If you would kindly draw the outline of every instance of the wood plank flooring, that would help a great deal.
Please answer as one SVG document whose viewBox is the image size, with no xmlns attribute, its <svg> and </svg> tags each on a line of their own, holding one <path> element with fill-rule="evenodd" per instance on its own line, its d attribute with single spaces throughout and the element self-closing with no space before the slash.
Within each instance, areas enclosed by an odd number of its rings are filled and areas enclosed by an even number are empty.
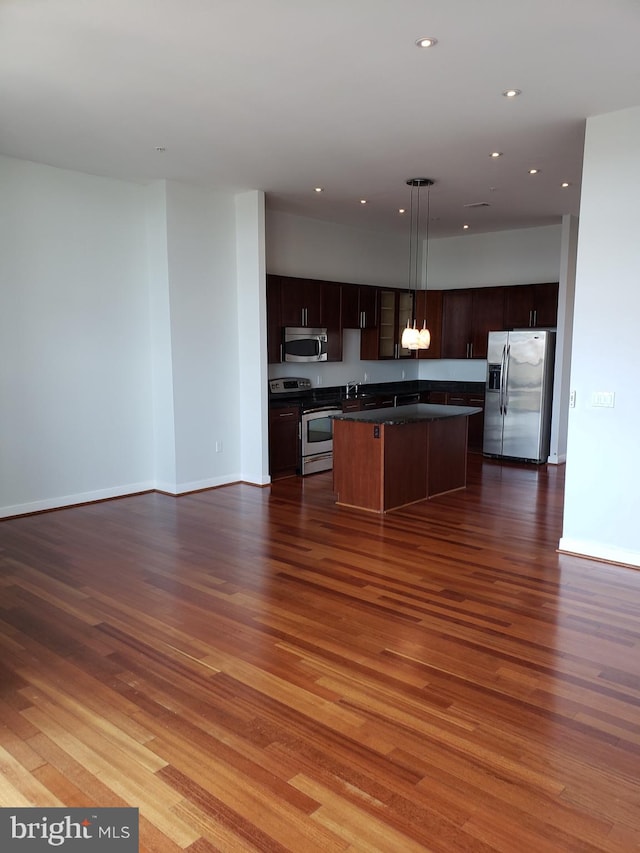
<svg viewBox="0 0 640 853">
<path fill-rule="evenodd" d="M 278 481 L 268 489 L 237 485 L 177 498 L 149 494 L 0 522 L 0 804 L 4 806 L 135 806 L 140 808 L 141 851 L 208 853 L 212 851 L 328 851 L 553 853 L 640 850 L 640 572 L 555 553 L 561 533 L 563 468 L 508 465 L 469 455 L 469 488 L 383 517 L 334 506 L 331 473 Z"/>
</svg>

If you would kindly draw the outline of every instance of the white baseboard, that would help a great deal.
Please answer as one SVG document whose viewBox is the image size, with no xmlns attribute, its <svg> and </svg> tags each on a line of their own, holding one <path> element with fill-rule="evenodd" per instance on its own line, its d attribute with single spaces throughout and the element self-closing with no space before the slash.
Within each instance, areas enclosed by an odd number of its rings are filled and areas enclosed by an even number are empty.
<svg viewBox="0 0 640 853">
<path fill-rule="evenodd" d="M 640 568 L 640 553 L 600 543 L 562 537 L 559 542 L 558 551 L 566 553 L 586 557 L 602 561 L 631 566 Z"/>
<path fill-rule="evenodd" d="M 154 486 L 156 490 L 172 495 L 180 495 L 241 482 L 247 483 L 253 485 L 262 486 L 270 484 L 270 479 L 269 475 L 256 477 L 239 474 L 231 474 L 223 477 L 209 478 L 201 480 L 177 484 L 173 483 L 172 484 L 159 482 Z"/>
<path fill-rule="evenodd" d="M 549 456 L 547 460 L 548 464 L 562 464 L 566 463 L 566 454 L 561 454 L 557 455 L 553 455 Z"/>
<path fill-rule="evenodd" d="M 239 474 L 232 474 L 222 477 L 206 478 L 201 480 L 174 484 L 172 488 L 166 488 L 160 485 L 155 486 L 159 490 L 165 491 L 171 494 L 178 495 L 214 488 L 239 482 L 241 478 Z"/>
<path fill-rule="evenodd" d="M 0 507 L 0 518 L 29 514 L 81 504 L 88 503 L 115 498 L 138 493 L 152 491 L 157 487 L 153 481 L 131 484 L 88 492 L 62 496 L 58 496 L 26 503 Z"/>
<path fill-rule="evenodd" d="M 260 486 L 268 485 L 271 481 L 269 476 L 250 479 L 239 474 L 234 474 L 223 477 L 209 478 L 197 481 L 179 484 L 154 481 L 131 484 L 88 492 L 62 496 L 58 496 L 30 502 L 0 507 L 0 519 L 23 515 L 27 515 L 45 511 L 132 495 L 143 492 L 158 491 L 174 496 L 242 482 Z"/>
</svg>

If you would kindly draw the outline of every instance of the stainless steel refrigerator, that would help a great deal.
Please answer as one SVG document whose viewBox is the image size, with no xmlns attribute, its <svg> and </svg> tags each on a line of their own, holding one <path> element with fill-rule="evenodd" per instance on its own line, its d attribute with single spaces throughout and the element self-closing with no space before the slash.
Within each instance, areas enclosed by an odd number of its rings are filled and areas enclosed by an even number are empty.
<svg viewBox="0 0 640 853">
<path fill-rule="evenodd" d="M 483 455 L 541 463 L 546 462 L 549 456 L 552 392 L 555 346 L 555 331 L 527 329 L 522 330 L 490 332 L 488 338 L 487 371 L 485 401 Z"/>
</svg>

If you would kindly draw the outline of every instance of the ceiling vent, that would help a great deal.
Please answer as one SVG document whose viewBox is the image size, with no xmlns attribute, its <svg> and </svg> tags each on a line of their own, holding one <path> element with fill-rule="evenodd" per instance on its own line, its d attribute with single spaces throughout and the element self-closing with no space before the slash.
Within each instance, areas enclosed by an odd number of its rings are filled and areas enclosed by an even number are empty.
<svg viewBox="0 0 640 853">
<path fill-rule="evenodd" d="M 473 203 L 469 203 L 462 205 L 466 208 L 476 208 L 489 207 L 491 203 L 485 202 L 477 202 Z"/>
</svg>

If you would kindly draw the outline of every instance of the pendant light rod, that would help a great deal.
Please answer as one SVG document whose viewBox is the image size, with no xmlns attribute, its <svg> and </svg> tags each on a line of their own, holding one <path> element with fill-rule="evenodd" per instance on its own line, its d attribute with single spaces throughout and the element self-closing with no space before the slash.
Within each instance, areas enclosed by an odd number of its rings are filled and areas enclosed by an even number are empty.
<svg viewBox="0 0 640 853">
<path fill-rule="evenodd" d="M 434 183 L 432 179 L 424 177 L 406 179 L 406 184 L 411 187 L 410 202 L 410 220 L 409 269 L 409 290 L 414 290 L 414 302 L 417 296 L 420 262 L 420 190 L 425 187 L 427 188 L 427 229 L 425 253 L 425 265 L 428 257 L 428 236 L 430 209 L 430 195 L 429 190 Z M 416 317 L 411 328 L 411 318 L 408 319 L 406 328 L 403 332 L 401 346 L 411 350 L 418 349 L 428 349 L 430 342 L 430 337 L 425 318 L 422 330 L 417 329 Z"/>
<path fill-rule="evenodd" d="M 411 187 L 410 206 L 410 259 L 409 286 L 417 290 L 419 263 L 420 217 L 420 190 L 425 187 L 429 188 L 434 185 L 434 180 L 424 177 L 411 178 L 406 180 L 406 184 Z M 427 239 L 428 241 L 429 191 L 427 197 Z M 414 195 L 415 197 L 415 213 L 414 210 Z"/>
</svg>

